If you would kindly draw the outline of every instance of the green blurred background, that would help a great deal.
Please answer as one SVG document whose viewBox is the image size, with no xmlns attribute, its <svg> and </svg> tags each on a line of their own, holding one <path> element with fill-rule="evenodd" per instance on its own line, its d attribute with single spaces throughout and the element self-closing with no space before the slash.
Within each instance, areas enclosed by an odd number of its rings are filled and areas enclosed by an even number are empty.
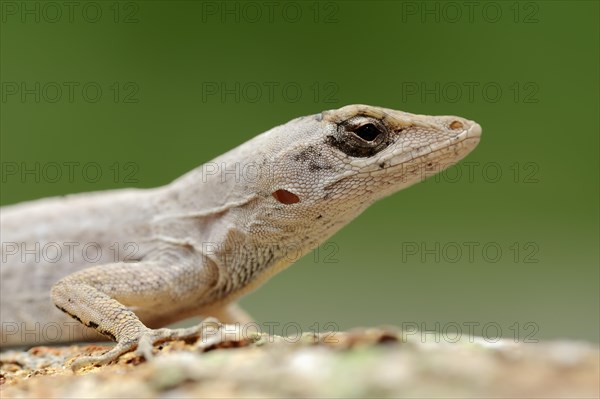
<svg viewBox="0 0 600 399">
<path fill-rule="evenodd" d="M 503 336 L 520 340 L 563 338 L 599 340 L 599 142 L 599 3 L 595 1 L 483 2 L 403 2 L 385 1 L 309 2 L 81 1 L 67 7 L 63 2 L 3 1 L 1 36 L 1 111 L 2 205 L 53 195 L 125 187 L 151 187 L 162 185 L 261 132 L 295 117 L 358 102 L 426 114 L 456 114 L 480 122 L 484 136 L 478 148 L 459 167 L 379 202 L 326 243 L 241 302 L 258 321 L 280 323 L 277 330 L 298 323 L 304 330 L 392 324 L 444 332 L 452 338 L 457 325 L 462 332 L 494 337 L 499 329 Z M 80 162 L 71 180 L 64 162 Z M 37 172 L 21 175 L 22 170 L 37 167 Z M 62 175 L 55 178 L 56 164 L 62 167 Z M 93 179 L 97 167 L 103 175 Z"/>
</svg>

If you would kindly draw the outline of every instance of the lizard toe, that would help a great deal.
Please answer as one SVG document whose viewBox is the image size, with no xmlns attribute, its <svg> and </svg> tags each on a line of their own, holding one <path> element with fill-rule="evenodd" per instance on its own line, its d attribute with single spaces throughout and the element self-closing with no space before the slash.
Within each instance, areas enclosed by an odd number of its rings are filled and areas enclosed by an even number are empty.
<svg viewBox="0 0 600 399">
<path fill-rule="evenodd" d="M 130 342 L 119 342 L 112 348 L 103 354 L 102 355 L 81 357 L 77 359 L 71 364 L 71 368 L 74 372 L 82 369 L 88 366 L 99 366 L 104 365 L 116 360 L 123 354 L 132 350 L 136 345 L 136 343 Z"/>
</svg>

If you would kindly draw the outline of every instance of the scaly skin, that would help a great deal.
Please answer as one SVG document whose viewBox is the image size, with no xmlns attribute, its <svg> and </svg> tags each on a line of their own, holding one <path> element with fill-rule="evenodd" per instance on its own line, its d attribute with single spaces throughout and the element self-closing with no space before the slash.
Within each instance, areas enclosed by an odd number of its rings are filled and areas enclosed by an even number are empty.
<svg viewBox="0 0 600 399">
<path fill-rule="evenodd" d="M 79 360 L 74 366 L 106 363 L 137 347 L 140 354 L 149 357 L 155 342 L 197 335 L 216 322 L 210 321 L 189 329 L 171 330 L 158 327 L 196 315 L 217 317 L 223 322 L 246 322 L 251 319 L 234 303 L 237 299 L 289 265 L 288 251 L 306 253 L 324 241 L 379 199 L 411 185 L 456 163 L 477 146 L 482 128 L 474 122 L 455 116 L 428 116 L 363 105 L 352 105 L 296 119 L 262 134 L 163 187 L 146 190 L 118 190 L 46 199 L 5 207 L 1 211 L 2 254 L 1 275 L 2 345 L 33 345 L 48 342 L 50 333 L 40 333 L 44 327 L 53 326 L 52 342 L 60 342 L 98 338 L 90 328 L 118 342 L 114 349 L 101 356 Z M 53 263 L 25 254 L 19 248 L 34 248 L 52 242 L 96 243 L 103 251 L 103 259 L 91 265 L 78 250 L 72 258 Z M 125 259 L 126 250 L 116 255 L 110 246 L 115 242 L 122 247 L 131 242 L 136 250 L 132 257 Z M 87 327 L 75 328 L 67 314 Z"/>
</svg>

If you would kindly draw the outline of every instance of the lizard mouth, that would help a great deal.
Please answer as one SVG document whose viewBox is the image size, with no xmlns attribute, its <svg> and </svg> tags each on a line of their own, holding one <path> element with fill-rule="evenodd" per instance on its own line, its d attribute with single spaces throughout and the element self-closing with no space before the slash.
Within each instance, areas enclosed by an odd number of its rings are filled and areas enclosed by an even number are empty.
<svg viewBox="0 0 600 399">
<path fill-rule="evenodd" d="M 478 123 L 474 122 L 473 121 L 471 126 L 467 131 L 467 137 L 475 137 L 479 138 L 481 137 L 482 129 L 481 127 Z"/>
<path fill-rule="evenodd" d="M 379 165 L 379 170 L 374 170 L 357 173 L 357 175 L 383 173 L 388 173 L 394 169 L 405 170 L 410 166 L 427 167 L 428 163 L 424 160 L 430 158 L 432 163 L 438 163 L 437 173 L 442 170 L 439 167 L 441 161 L 446 161 L 446 164 L 442 163 L 442 169 L 458 162 L 474 149 L 480 141 L 482 130 L 481 126 L 475 122 L 471 122 L 469 128 L 451 138 L 409 151 L 401 155 L 394 157 Z"/>
<path fill-rule="evenodd" d="M 477 123 L 476 122 L 472 122 L 472 124 L 466 132 L 466 135 L 467 139 L 476 139 L 475 143 L 478 143 L 481 137 L 482 130 L 481 126 Z"/>
</svg>

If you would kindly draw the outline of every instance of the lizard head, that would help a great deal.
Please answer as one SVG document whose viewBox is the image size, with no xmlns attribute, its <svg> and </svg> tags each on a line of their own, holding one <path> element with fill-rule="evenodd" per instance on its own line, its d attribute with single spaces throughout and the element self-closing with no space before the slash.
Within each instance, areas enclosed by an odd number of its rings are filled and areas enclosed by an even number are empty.
<svg viewBox="0 0 600 399">
<path fill-rule="evenodd" d="M 458 162 L 476 147 L 480 139 L 481 129 L 477 123 L 457 116 L 429 116 L 364 105 L 350 105 L 339 109 L 326 111 L 316 115 L 296 119 L 280 127 L 287 139 L 281 140 L 285 144 L 276 153 L 274 161 L 276 165 L 270 187 L 274 201 L 282 205 L 281 209 L 285 212 L 301 211 L 303 215 L 310 214 L 315 217 L 326 214 L 331 218 L 365 208 L 376 200 L 416 183 Z"/>
<path fill-rule="evenodd" d="M 420 181 L 456 163 L 474 149 L 480 140 L 481 128 L 477 123 L 457 116 L 429 116 L 364 105 L 350 105 L 342 108 L 295 119 L 263 134 L 258 146 L 252 145 L 253 159 L 262 159 L 262 164 L 269 166 L 269 172 L 259 185 L 261 193 L 256 216 L 251 223 L 250 232 L 264 234 L 266 229 L 278 240 L 302 235 L 307 240 L 318 242 L 338 230 L 353 219 L 375 201 Z"/>
</svg>

